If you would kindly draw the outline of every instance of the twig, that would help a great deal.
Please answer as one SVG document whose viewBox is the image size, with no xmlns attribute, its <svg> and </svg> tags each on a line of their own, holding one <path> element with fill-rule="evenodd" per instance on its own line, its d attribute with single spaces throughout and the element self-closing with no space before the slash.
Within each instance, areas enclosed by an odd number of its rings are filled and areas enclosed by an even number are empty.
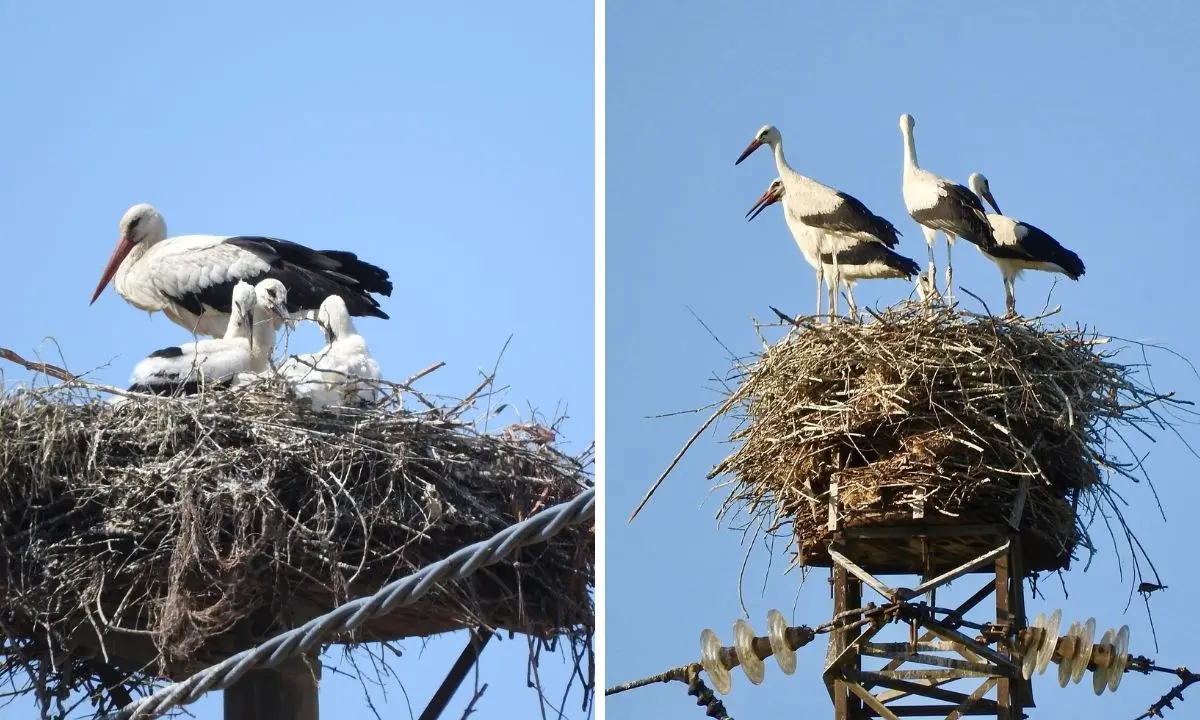
<svg viewBox="0 0 1200 720">
<path fill-rule="evenodd" d="M 468 704 L 464 710 L 460 720 L 465 720 L 476 710 L 475 707 L 477 703 L 482 697 L 489 685 L 485 683 L 476 690 Z"/>
</svg>

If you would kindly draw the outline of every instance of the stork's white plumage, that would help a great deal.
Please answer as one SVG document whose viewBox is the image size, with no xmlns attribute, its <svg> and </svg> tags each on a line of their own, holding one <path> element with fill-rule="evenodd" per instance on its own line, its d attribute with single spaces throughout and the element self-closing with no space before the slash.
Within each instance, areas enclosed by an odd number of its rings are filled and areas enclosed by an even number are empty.
<svg viewBox="0 0 1200 720">
<path fill-rule="evenodd" d="M 899 233 L 891 222 L 873 213 L 858 199 L 800 174 L 789 165 L 785 157 L 781 132 L 772 125 L 763 125 L 735 162 L 739 164 L 760 147 L 766 145 L 771 148 L 779 176 L 787 193 L 790 212 L 804 224 L 823 232 L 831 248 L 837 237 L 859 242 L 879 243 L 888 248 L 897 246 Z M 830 307 L 831 314 L 836 313 L 836 291 L 834 291 L 835 302 Z M 832 286 L 836 289 L 838 282 L 836 278 Z M 838 269 L 835 263 L 834 272 L 836 277 Z"/>
<path fill-rule="evenodd" d="M 976 172 L 969 177 L 968 185 L 973 192 L 991 205 L 997 212 L 986 214 L 997 243 L 991 249 L 980 250 L 1000 268 L 1004 283 L 1007 313 L 1016 314 L 1014 280 L 1025 270 L 1038 270 L 1063 274 L 1073 280 L 1077 280 L 1086 273 L 1084 263 L 1078 255 L 1065 247 L 1043 230 L 1002 214 L 990 190 L 990 184 L 985 176 Z"/>
<path fill-rule="evenodd" d="M 928 248 L 929 273 L 931 288 L 936 292 L 935 264 L 933 248 L 937 232 L 942 232 L 947 239 L 946 296 L 952 296 L 952 247 L 956 238 L 961 237 L 985 250 L 995 245 L 993 233 L 980 200 L 969 189 L 921 168 L 918 164 L 913 131 L 916 122 L 910 114 L 903 114 L 899 122 L 904 144 L 904 158 L 902 188 L 903 197 L 908 214 L 921 226 Z"/>
<path fill-rule="evenodd" d="M 831 277 L 838 278 L 846 289 L 851 318 L 857 319 L 857 310 L 852 288 L 858 281 L 868 279 L 911 278 L 920 273 L 920 268 L 914 261 L 895 252 L 880 242 L 854 239 L 842 236 L 824 237 L 822 232 L 802 223 L 789 209 L 789 196 L 781 179 L 776 178 L 752 208 L 749 216 L 751 220 L 768 207 L 778 201 L 783 207 L 785 220 L 797 244 L 808 263 L 818 270 L 818 279 L 822 274 L 822 268 Z M 836 293 L 836 286 L 829 290 Z M 837 274 L 832 270 L 838 266 Z"/>
<path fill-rule="evenodd" d="M 254 373 L 267 369 L 274 348 L 276 331 L 272 319 L 287 320 L 287 291 L 278 280 L 267 279 L 254 286 L 244 282 L 237 283 L 231 295 L 231 312 L 226 330 L 221 338 L 203 340 L 158 350 L 135 366 L 131 379 L 131 391 L 158 394 L 196 394 L 202 385 L 224 385 L 243 373 Z"/>
<path fill-rule="evenodd" d="M 256 297 L 255 289 L 247 283 L 238 283 L 232 293 L 230 314 L 226 331 L 220 339 L 207 339 L 157 350 L 136 365 L 132 373 L 130 391 L 160 394 L 195 394 L 203 384 L 220 384 L 229 381 L 235 374 L 251 371 L 254 365 L 251 343 Z"/>
<path fill-rule="evenodd" d="M 319 352 L 289 358 L 280 365 L 279 372 L 295 389 L 298 397 L 309 397 L 315 410 L 330 406 L 340 406 L 373 402 L 377 396 L 381 374 L 379 365 L 369 353 L 365 339 L 357 333 L 344 301 L 339 296 L 330 296 L 320 306 L 317 319 L 325 334 L 327 345 Z"/>
<path fill-rule="evenodd" d="M 221 336 L 228 322 L 232 290 L 238 281 L 256 282 L 270 277 L 281 281 L 289 290 L 289 310 L 300 318 L 313 318 L 320 303 L 332 293 L 344 298 L 352 315 L 387 318 L 372 293 L 388 296 L 393 289 L 387 271 L 358 259 L 354 253 L 330 250 L 317 251 L 289 241 L 259 236 L 186 235 L 168 238 L 164 219 L 151 205 L 139 203 L 128 210 L 120 221 L 120 238 L 91 299 L 93 304 L 111 279 L 118 293 L 133 306 L 152 313 L 159 311 L 184 328 L 199 335 Z"/>
</svg>

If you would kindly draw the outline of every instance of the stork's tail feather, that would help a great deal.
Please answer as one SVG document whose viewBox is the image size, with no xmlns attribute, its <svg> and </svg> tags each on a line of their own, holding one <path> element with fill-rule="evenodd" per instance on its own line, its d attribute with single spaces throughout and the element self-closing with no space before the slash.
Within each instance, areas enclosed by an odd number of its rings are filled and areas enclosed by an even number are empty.
<svg viewBox="0 0 1200 720">
<path fill-rule="evenodd" d="M 1061 253 L 1055 259 L 1055 263 L 1060 266 L 1068 277 L 1073 280 L 1077 280 L 1085 274 L 1086 270 L 1085 266 L 1081 258 L 1074 252 L 1065 248 L 1061 248 Z"/>
<path fill-rule="evenodd" d="M 875 234 L 883 244 L 889 248 L 893 248 L 898 245 L 901 234 L 899 230 L 888 220 L 876 215 L 877 227 Z"/>
<path fill-rule="evenodd" d="M 885 259 L 886 264 L 891 268 L 902 274 L 906 278 L 910 279 L 915 276 L 919 275 L 922 271 L 919 265 L 911 259 L 894 252 L 889 251 Z"/>
</svg>

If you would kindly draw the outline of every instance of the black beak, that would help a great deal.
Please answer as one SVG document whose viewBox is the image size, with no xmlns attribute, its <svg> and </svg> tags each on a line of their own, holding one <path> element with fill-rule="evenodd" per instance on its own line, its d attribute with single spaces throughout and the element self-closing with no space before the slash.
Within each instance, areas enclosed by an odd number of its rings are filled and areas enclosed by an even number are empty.
<svg viewBox="0 0 1200 720">
<path fill-rule="evenodd" d="M 1003 214 L 999 207 L 991 193 L 990 190 L 985 190 L 983 194 L 983 198 L 990 204 L 997 214 Z"/>
</svg>

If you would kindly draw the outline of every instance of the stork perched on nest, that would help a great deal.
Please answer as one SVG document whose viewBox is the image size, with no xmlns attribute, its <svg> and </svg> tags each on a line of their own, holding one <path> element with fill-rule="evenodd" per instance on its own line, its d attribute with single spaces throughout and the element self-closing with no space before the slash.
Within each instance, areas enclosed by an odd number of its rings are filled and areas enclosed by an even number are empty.
<svg viewBox="0 0 1200 720">
<path fill-rule="evenodd" d="M 317 318 L 328 343 L 319 352 L 288 358 L 280 367 L 278 372 L 295 388 L 297 396 L 311 398 L 314 409 L 319 410 L 325 407 L 372 402 L 376 399 L 381 372 L 378 363 L 369 354 L 366 342 L 356 330 L 342 297 L 332 295 L 321 304 Z"/>
<path fill-rule="evenodd" d="M 857 281 L 867 279 L 910 278 L 920 274 L 920 268 L 914 261 L 895 252 L 880 242 L 853 239 L 845 236 L 822 238 L 822 231 L 806 224 L 791 211 L 787 192 L 782 179 L 776 178 L 747 214 L 751 221 L 767 207 L 778 202 L 782 204 L 786 223 L 807 262 L 818 270 L 818 278 L 822 277 L 825 268 L 835 280 L 830 286 L 830 308 L 834 306 L 833 297 L 836 292 L 838 279 L 845 286 L 851 318 L 857 319 L 857 309 L 853 294 L 853 286 Z M 834 273 L 832 269 L 836 265 L 839 271 Z M 820 310 L 818 293 L 818 315 Z"/>
<path fill-rule="evenodd" d="M 189 395 L 197 393 L 203 384 L 216 385 L 230 383 L 239 374 L 260 372 L 268 368 L 275 343 L 275 319 L 285 321 L 289 319 L 287 311 L 287 290 L 279 280 L 267 279 L 254 286 L 238 281 L 231 295 L 229 320 L 226 331 L 221 338 L 203 340 L 158 350 L 136 365 L 132 374 L 130 391 L 164 395 L 177 394 Z"/>
<path fill-rule="evenodd" d="M 159 212 L 146 203 L 132 206 L 120 220 L 120 238 L 91 298 L 93 304 L 112 279 L 119 294 L 134 307 L 151 312 L 161 311 L 175 323 L 196 334 L 220 337 L 228 325 L 233 287 L 240 281 L 254 283 L 270 277 L 283 282 L 290 292 L 288 310 L 301 318 L 313 319 L 321 301 L 333 293 L 344 299 L 352 315 L 389 318 L 372 294 L 391 295 L 392 287 L 387 271 L 358 259 L 354 253 L 334 250 L 315 250 L 287 240 L 257 236 L 190 235 L 167 238 L 166 224 Z"/>
<path fill-rule="evenodd" d="M 907 112 L 900 117 L 899 125 L 904 143 L 904 158 L 902 182 L 902 193 L 906 208 L 912 219 L 921 226 L 928 248 L 929 275 L 931 290 L 936 293 L 935 263 L 933 247 L 939 230 L 947 239 L 946 295 L 952 298 L 952 248 L 956 238 L 962 237 L 986 252 L 997 243 L 980 199 L 967 188 L 921 168 L 918 164 L 913 131 L 916 120 Z"/>
<path fill-rule="evenodd" d="M 789 165 L 784 155 L 782 135 L 773 125 L 764 125 L 736 160 L 735 165 L 740 163 L 761 146 L 768 145 L 772 150 L 780 180 L 788 197 L 787 210 L 802 223 L 821 232 L 823 240 L 819 251 L 824 254 L 826 243 L 831 249 L 840 239 L 855 243 L 876 243 L 890 249 L 898 244 L 899 232 L 891 222 L 873 213 L 858 199 L 800 174 Z M 835 279 L 830 285 L 834 290 L 829 310 L 831 315 L 836 314 L 836 301 L 840 258 L 836 252 L 832 256 Z M 823 268 L 818 263 L 818 311 Z"/>
<path fill-rule="evenodd" d="M 997 243 L 989 249 L 980 248 L 982 252 L 999 267 L 1003 277 L 1007 313 L 1011 315 L 1016 315 L 1014 280 L 1025 270 L 1038 270 L 1063 274 L 1073 280 L 1077 280 L 1086 273 L 1084 263 L 1077 254 L 1064 247 L 1050 235 L 1037 227 L 1002 214 L 990 190 L 990 185 L 986 177 L 976 171 L 967 180 L 971 190 L 983 200 L 989 203 L 996 212 L 986 214 Z"/>
</svg>

